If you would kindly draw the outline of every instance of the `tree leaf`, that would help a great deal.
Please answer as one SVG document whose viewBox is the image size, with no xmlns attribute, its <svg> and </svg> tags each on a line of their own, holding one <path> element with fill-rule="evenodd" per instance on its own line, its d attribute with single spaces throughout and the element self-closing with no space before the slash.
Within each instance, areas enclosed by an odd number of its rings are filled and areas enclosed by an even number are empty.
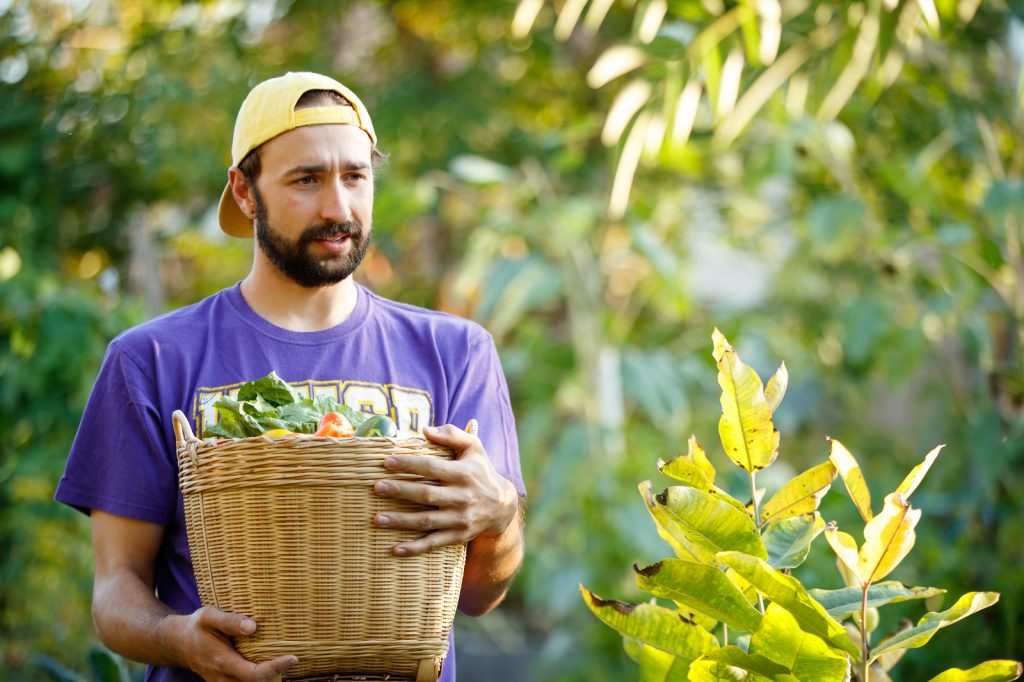
<svg viewBox="0 0 1024 682">
<path fill-rule="evenodd" d="M 650 481 L 643 481 L 638 487 L 648 511 L 655 523 L 659 534 L 673 549 L 677 557 L 684 559 L 694 559 L 703 563 L 716 563 L 715 553 L 691 541 L 688 535 L 680 526 L 671 514 L 662 506 L 657 503 L 652 492 L 652 486 Z"/>
<path fill-rule="evenodd" d="M 808 555 L 811 543 L 825 528 L 825 522 L 817 511 L 783 520 L 769 523 L 762 533 L 762 539 L 768 554 L 768 562 L 773 568 L 780 569 L 795 568 L 803 563 Z"/>
<path fill-rule="evenodd" d="M 888 652 L 903 648 L 917 648 L 925 645 L 937 631 L 998 602 L 1000 594 L 993 592 L 969 592 L 964 595 L 949 609 L 940 613 L 932 612 L 927 614 L 912 628 L 902 631 L 879 643 L 872 652 L 871 660 L 875 660 Z"/>
<path fill-rule="evenodd" d="M 835 465 L 829 460 L 805 471 L 789 481 L 761 508 L 761 522 L 777 521 L 813 512 L 817 509 L 821 498 L 829 489 L 837 474 Z"/>
<path fill-rule="evenodd" d="M 896 492 L 902 493 L 905 499 L 909 499 L 910 495 L 915 491 L 931 467 L 944 445 L 939 445 L 928 453 L 922 463 L 914 467 L 897 489 Z"/>
<path fill-rule="evenodd" d="M 701 627 L 687 620 L 675 611 L 653 604 L 630 604 L 619 601 L 601 599 L 580 585 L 580 590 L 587 605 L 600 620 L 620 633 L 687 660 L 691 661 L 719 645 L 714 637 Z"/>
<path fill-rule="evenodd" d="M 1021 662 L 1008 660 L 990 660 L 966 670 L 955 668 L 948 669 L 932 679 L 928 682 L 999 682 L 1017 680 L 1024 672 L 1024 667 Z"/>
<path fill-rule="evenodd" d="M 736 646 L 726 646 L 709 652 L 692 664 L 689 676 L 690 682 L 717 682 L 723 680 L 773 680 L 779 682 L 799 682 L 789 669 L 759 654 L 748 653 Z"/>
<path fill-rule="evenodd" d="M 639 666 L 639 682 L 686 682 L 690 664 L 684 659 L 675 656 L 630 637 L 624 637 L 624 648 L 626 652 Z"/>
<path fill-rule="evenodd" d="M 841 563 L 856 580 L 861 585 L 858 573 L 859 553 L 855 539 L 849 534 L 838 530 L 837 524 L 833 521 L 826 527 L 825 534 L 827 542 L 836 554 L 838 559 Z"/>
<path fill-rule="evenodd" d="M 655 502 L 664 509 L 680 531 L 693 543 L 713 552 L 731 549 L 762 558 L 767 558 L 767 553 L 750 515 L 714 495 L 685 486 L 671 486 L 655 497 Z"/>
<path fill-rule="evenodd" d="M 763 616 L 750 605 L 739 589 L 729 580 L 718 566 L 676 559 L 667 559 L 643 569 L 635 567 L 637 586 L 652 595 L 673 600 L 682 606 L 720 621 L 734 629 L 750 632 L 756 630 Z"/>
<path fill-rule="evenodd" d="M 707 458 L 703 448 L 695 436 L 691 435 L 688 441 L 688 451 L 686 455 L 679 455 L 666 462 L 658 461 L 658 469 L 666 475 L 700 489 L 710 491 L 714 483 L 716 472 L 714 467 Z"/>
<path fill-rule="evenodd" d="M 722 389 L 721 399 L 722 415 L 719 424 L 719 432 L 723 446 L 730 459 L 739 466 L 749 472 L 761 470 L 768 466 L 777 457 L 779 434 L 774 428 L 771 417 L 771 410 L 765 397 L 761 381 L 754 370 L 741 361 L 717 327 L 713 332 L 714 350 L 713 354 L 719 369 L 718 382 Z"/>
<path fill-rule="evenodd" d="M 893 493 L 886 497 L 882 512 L 866 524 L 864 531 L 865 541 L 859 550 L 857 574 L 863 586 L 879 581 L 891 572 L 913 548 L 916 538 L 914 529 L 920 518 L 920 510 L 913 509 L 900 493 Z"/>
<path fill-rule="evenodd" d="M 774 413 L 780 404 L 784 396 L 788 386 L 788 370 L 783 362 L 775 373 L 769 380 L 765 389 L 765 396 L 771 410 Z"/>
<path fill-rule="evenodd" d="M 791 614 L 776 603 L 769 603 L 758 630 L 753 633 L 748 650 L 752 654 L 760 654 L 787 668 L 800 680 L 813 680 L 817 682 L 845 682 L 849 673 L 849 664 L 846 655 L 835 650 L 819 637 L 803 632 Z"/>
<path fill-rule="evenodd" d="M 795 578 L 774 569 L 761 559 L 733 551 L 719 552 L 717 558 L 729 566 L 757 588 L 762 594 L 788 611 L 796 620 L 803 631 L 819 636 L 831 645 L 846 651 L 855 657 L 859 657 L 860 653 L 843 626 L 833 619 L 819 603 L 812 598 L 802 584 Z"/>
<path fill-rule="evenodd" d="M 945 594 L 946 590 L 932 587 L 909 587 L 897 581 L 885 581 L 870 586 L 868 590 L 868 608 L 876 608 L 889 604 L 918 599 L 924 599 L 934 596 Z M 839 620 L 846 616 L 859 611 L 861 607 L 862 589 L 857 586 L 833 590 L 809 589 L 810 595 L 823 605 L 831 616 Z"/>
<path fill-rule="evenodd" d="M 837 440 L 828 438 L 829 448 L 829 458 L 836 467 L 857 509 L 865 522 L 870 521 L 872 517 L 870 492 L 867 486 L 859 465 L 853 456 L 845 446 Z"/>
</svg>

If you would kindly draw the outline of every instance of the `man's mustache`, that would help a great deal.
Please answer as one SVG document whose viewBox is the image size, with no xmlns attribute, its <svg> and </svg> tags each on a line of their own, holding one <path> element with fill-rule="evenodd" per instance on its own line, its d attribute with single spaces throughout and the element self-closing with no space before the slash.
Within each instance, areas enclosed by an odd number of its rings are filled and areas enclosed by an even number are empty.
<svg viewBox="0 0 1024 682">
<path fill-rule="evenodd" d="M 312 226 L 303 233 L 301 240 L 303 242 L 307 242 L 324 239 L 334 239 L 345 236 L 357 239 L 362 237 L 362 232 L 361 225 L 355 221 L 347 221 L 343 223 L 330 223 Z"/>
</svg>

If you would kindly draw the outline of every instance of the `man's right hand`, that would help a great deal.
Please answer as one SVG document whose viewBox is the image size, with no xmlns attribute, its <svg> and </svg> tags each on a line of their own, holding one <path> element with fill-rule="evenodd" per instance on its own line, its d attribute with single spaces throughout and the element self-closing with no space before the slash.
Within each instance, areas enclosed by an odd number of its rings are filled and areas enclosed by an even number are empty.
<svg viewBox="0 0 1024 682">
<path fill-rule="evenodd" d="M 164 527 L 95 510 L 91 514 L 96 565 L 93 599 L 93 618 L 100 640 L 113 651 L 131 659 L 159 666 L 188 667 L 210 682 L 263 682 L 273 680 L 298 662 L 294 655 L 286 655 L 258 664 L 247 660 L 232 647 L 231 637 L 252 635 L 258 626 L 251 617 L 204 606 L 191 614 L 179 614 L 155 597 L 155 560 L 164 536 Z"/>
<path fill-rule="evenodd" d="M 271 682 L 298 662 L 297 656 L 286 655 L 258 664 L 243 658 L 233 647 L 229 638 L 254 634 L 257 627 L 255 621 L 243 615 L 228 612 L 209 606 L 201 608 L 188 616 L 168 616 L 168 625 L 176 628 L 172 636 L 179 651 L 179 656 L 184 664 L 209 682 Z"/>
</svg>

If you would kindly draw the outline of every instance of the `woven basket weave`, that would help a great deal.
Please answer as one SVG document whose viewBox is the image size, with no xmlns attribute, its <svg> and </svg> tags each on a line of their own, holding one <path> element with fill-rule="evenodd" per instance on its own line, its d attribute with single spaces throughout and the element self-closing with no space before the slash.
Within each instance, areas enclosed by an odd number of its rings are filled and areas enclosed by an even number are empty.
<svg viewBox="0 0 1024 682">
<path fill-rule="evenodd" d="M 393 546 L 422 533 L 379 528 L 371 523 L 376 512 L 422 510 L 422 505 L 382 498 L 373 492 L 373 483 L 382 478 L 420 480 L 418 476 L 386 472 L 382 460 L 393 453 L 452 459 L 454 452 L 421 438 L 242 438 L 218 442 L 197 440 L 184 414 L 177 410 L 173 416 L 189 546 L 201 603 L 252 617 L 259 625 L 255 635 L 235 638 L 236 649 L 246 658 L 259 663 L 289 653 L 300 659 L 284 679 L 436 680 L 448 648 L 448 638 L 460 594 L 466 547 L 454 544 L 414 557 L 395 557 Z"/>
</svg>

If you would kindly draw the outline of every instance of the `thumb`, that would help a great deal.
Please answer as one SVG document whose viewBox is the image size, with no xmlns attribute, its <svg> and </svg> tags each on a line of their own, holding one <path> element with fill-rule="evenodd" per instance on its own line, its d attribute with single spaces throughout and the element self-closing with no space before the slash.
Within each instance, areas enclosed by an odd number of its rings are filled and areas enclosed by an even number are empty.
<svg viewBox="0 0 1024 682">
<path fill-rule="evenodd" d="M 243 636 L 253 634 L 257 628 L 256 622 L 252 619 L 241 614 L 224 611 L 215 607 L 206 606 L 200 609 L 198 613 L 200 624 L 210 629 L 216 630 L 228 636 Z"/>
<path fill-rule="evenodd" d="M 270 682 L 276 679 L 285 672 L 298 663 L 298 658 L 293 655 L 284 655 L 270 661 L 265 662 L 258 665 L 254 668 L 253 672 L 257 680 L 264 682 Z"/>
</svg>

